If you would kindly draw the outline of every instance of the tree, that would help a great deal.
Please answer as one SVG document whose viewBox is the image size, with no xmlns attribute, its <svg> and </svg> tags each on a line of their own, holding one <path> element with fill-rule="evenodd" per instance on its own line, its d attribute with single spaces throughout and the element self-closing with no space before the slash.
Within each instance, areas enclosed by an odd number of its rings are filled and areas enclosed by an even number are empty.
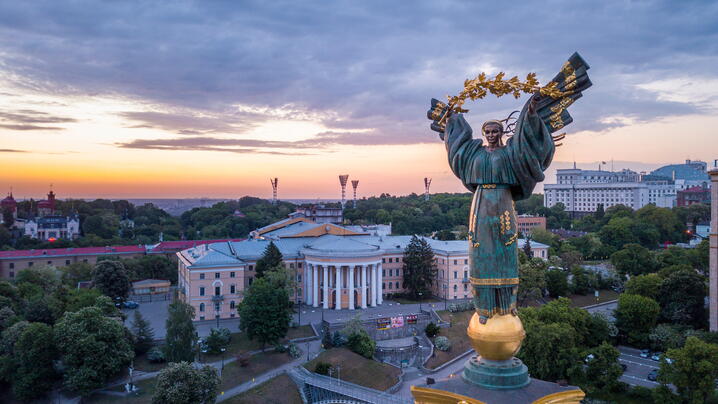
<svg viewBox="0 0 718 404">
<path fill-rule="evenodd" d="M 665 352 L 669 349 L 681 348 L 684 345 L 686 337 L 685 332 L 685 327 L 671 324 L 659 324 L 653 329 L 649 335 L 652 349 Z"/>
<path fill-rule="evenodd" d="M 192 362 L 194 357 L 195 341 L 196 331 L 193 322 L 195 314 L 194 308 L 190 305 L 184 302 L 177 300 L 168 306 L 168 317 L 166 321 L 166 333 L 164 351 L 165 357 L 168 362 Z"/>
<path fill-rule="evenodd" d="M 210 334 L 205 340 L 207 347 L 208 353 L 213 354 L 220 354 L 222 351 L 222 349 L 227 347 L 231 341 L 231 334 L 229 329 L 225 328 L 214 328 L 210 330 Z"/>
<path fill-rule="evenodd" d="M 126 299 L 129 294 L 131 287 L 127 272 L 122 262 L 111 260 L 104 260 L 97 263 L 95 267 L 93 282 L 96 288 L 106 295 L 113 299 Z"/>
<path fill-rule="evenodd" d="M 210 366 L 205 366 L 200 369 L 196 369 L 189 362 L 182 362 L 178 363 L 171 363 L 159 373 L 155 390 L 152 400 L 152 404 L 201 404 L 214 403 L 218 393 L 220 382 L 216 369 Z"/>
<path fill-rule="evenodd" d="M 419 296 L 428 297 L 431 295 L 431 286 L 436 278 L 437 270 L 436 264 L 434 260 L 434 253 L 431 247 L 427 241 L 414 235 L 405 249 L 403 255 L 403 272 L 404 276 L 403 283 L 403 287 L 407 289 L 410 296 L 414 299 L 419 299 Z"/>
<path fill-rule="evenodd" d="M 705 306 L 706 288 L 705 278 L 692 269 L 675 272 L 668 276 L 662 283 L 658 295 L 658 301 L 661 307 L 661 318 L 667 322 L 682 324 L 691 326 L 695 328 L 699 328 L 703 327 L 706 316 Z"/>
<path fill-rule="evenodd" d="M 519 278 L 520 278 L 517 297 L 519 304 L 522 305 L 529 300 L 535 300 L 542 299 L 544 291 L 546 288 L 546 263 L 540 258 L 532 258 L 531 260 L 519 266 Z"/>
<path fill-rule="evenodd" d="M 4 226 L 8 229 L 10 229 L 13 227 L 15 220 L 13 212 L 11 209 L 6 207 L 2 211 L 2 217 Z"/>
<path fill-rule="evenodd" d="M 529 259 L 533 257 L 533 253 L 531 247 L 531 240 L 532 240 L 531 236 L 527 236 L 525 239 L 524 248 L 523 246 L 523 251 Z"/>
<path fill-rule="evenodd" d="M 632 230 L 634 222 L 633 218 L 622 216 L 615 216 L 610 219 L 606 225 L 604 225 L 598 233 L 602 243 L 612 246 L 617 250 L 623 248 L 625 244 L 637 243 L 639 240 Z"/>
<path fill-rule="evenodd" d="M 546 287 L 548 291 L 550 297 L 557 298 L 562 296 L 566 297 L 569 293 L 569 289 L 568 276 L 566 272 L 560 269 L 557 268 L 546 271 Z"/>
<path fill-rule="evenodd" d="M 283 257 L 280 251 L 276 245 L 271 240 L 265 249 L 261 258 L 256 262 L 255 269 L 255 277 L 260 278 L 264 276 L 265 272 L 271 269 L 281 265 L 283 266 Z"/>
<path fill-rule="evenodd" d="M 364 329 L 363 329 L 358 332 L 351 334 L 348 339 L 347 346 L 350 350 L 368 359 L 371 359 L 375 353 L 376 345 L 375 341 L 372 339 Z"/>
<path fill-rule="evenodd" d="M 171 284 L 176 284 L 177 280 L 177 268 L 176 264 L 168 258 L 161 255 L 144 255 L 144 256 L 122 261 L 125 266 L 129 277 L 133 281 L 145 279 L 163 279 L 170 280 Z"/>
<path fill-rule="evenodd" d="M 587 273 L 585 269 L 581 267 L 576 266 L 571 269 L 572 276 L 571 287 L 571 291 L 576 294 L 585 295 L 593 291 L 596 285 L 592 283 L 592 280 Z"/>
<path fill-rule="evenodd" d="M 54 370 L 53 363 L 57 356 L 52 327 L 45 324 L 39 323 L 32 323 L 25 328 L 15 345 L 14 354 L 15 373 L 13 383 L 13 395 L 23 401 L 29 401 L 39 397 L 51 390 L 56 375 Z"/>
<path fill-rule="evenodd" d="M 644 346 L 648 343 L 648 335 L 655 325 L 657 321 L 660 310 L 660 306 L 655 300 L 643 296 L 627 294 L 624 293 L 619 296 L 617 309 L 615 311 L 616 325 L 623 336 L 627 339 L 629 343 Z"/>
<path fill-rule="evenodd" d="M 274 287 L 269 281 L 263 278 L 258 278 L 249 288 L 243 301 L 239 304 L 238 311 L 240 318 L 240 330 L 246 333 L 251 340 L 258 340 L 264 349 L 266 344 L 275 344 L 286 335 L 291 318 L 291 307 L 286 290 Z"/>
<path fill-rule="evenodd" d="M 658 297 L 660 288 L 663 280 L 658 274 L 653 273 L 649 274 L 634 276 L 626 282 L 625 289 L 625 293 L 629 294 L 645 296 L 655 300 Z"/>
<path fill-rule="evenodd" d="M 683 348 L 668 350 L 666 356 L 672 359 L 671 365 L 662 359 L 658 381 L 665 385 L 671 383 L 676 387 L 678 394 L 684 403 L 705 403 L 715 390 L 715 381 L 718 377 L 718 345 L 706 343 L 695 337 L 688 337 Z"/>
<path fill-rule="evenodd" d="M 628 275 L 634 276 L 649 273 L 654 271 L 656 267 L 653 255 L 648 249 L 638 244 L 626 244 L 624 248 L 612 254 L 610 259 L 617 272 L 623 276 Z"/>
<path fill-rule="evenodd" d="M 131 328 L 134 338 L 134 346 L 135 352 L 139 355 L 147 352 L 154 344 L 154 332 L 149 323 L 142 315 L 140 311 L 136 310 L 132 321 Z"/>
<path fill-rule="evenodd" d="M 589 351 L 590 356 L 585 371 L 585 380 L 594 391 L 615 391 L 619 389 L 621 384 L 618 380 L 621 376 L 623 372 L 618 360 L 620 352 L 606 341 L 597 347 Z"/>
<path fill-rule="evenodd" d="M 64 377 L 64 383 L 67 388 L 85 395 L 102 386 L 128 364 L 134 356 L 133 350 L 124 328 L 120 322 L 104 316 L 101 309 L 97 307 L 88 307 L 75 312 L 66 312 L 54 327 L 54 338 L 66 369 Z"/>
<path fill-rule="evenodd" d="M 65 311 L 75 312 L 85 307 L 93 306 L 98 298 L 102 295 L 100 291 L 94 288 L 84 289 L 70 289 L 65 307 Z"/>
<path fill-rule="evenodd" d="M 539 321 L 528 321 L 524 323 L 526 330 L 526 336 L 517 357 L 522 360 L 531 371 L 531 376 L 539 379 L 551 381 L 568 378 L 569 369 L 578 362 L 577 337 L 575 330 L 569 325 L 564 323 L 546 323 Z"/>
</svg>

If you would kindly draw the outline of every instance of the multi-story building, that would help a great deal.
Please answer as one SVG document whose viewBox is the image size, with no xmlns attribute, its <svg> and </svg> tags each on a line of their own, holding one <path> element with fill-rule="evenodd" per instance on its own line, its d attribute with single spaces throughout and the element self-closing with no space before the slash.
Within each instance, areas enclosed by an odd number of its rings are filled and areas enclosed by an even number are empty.
<svg viewBox="0 0 718 404">
<path fill-rule="evenodd" d="M 694 186 L 677 192 L 677 206 L 684 207 L 699 203 L 710 204 L 711 200 L 711 191 L 708 187 L 704 186 Z"/>
<path fill-rule="evenodd" d="M 537 228 L 541 229 L 546 230 L 546 218 L 541 216 L 523 215 L 517 215 L 517 224 L 518 230 L 522 235 L 526 236 L 530 236 L 533 230 Z"/>
<path fill-rule="evenodd" d="M 650 203 L 660 207 L 675 207 L 678 192 L 696 186 L 709 187 L 705 162 L 686 160 L 685 164 L 676 164 L 664 166 L 647 174 L 625 169 L 620 171 L 585 170 L 574 168 L 557 170 L 557 184 L 544 184 L 544 206 L 550 207 L 562 202 L 568 212 L 583 214 L 595 212 L 599 205 L 603 205 L 604 209 L 620 204 L 636 210 Z"/>
<path fill-rule="evenodd" d="M 289 299 L 319 308 L 340 310 L 345 309 L 354 310 L 381 305 L 386 295 L 405 292 L 403 285 L 403 253 L 412 236 L 381 236 L 357 233 L 336 225 L 312 223 L 306 219 L 292 219 L 279 222 L 254 232 L 255 238 L 239 242 L 212 243 L 178 252 L 178 286 L 181 298 L 195 307 L 197 321 L 217 318 L 230 318 L 236 316 L 236 308 L 255 276 L 254 266 L 270 242 L 274 242 L 282 253 L 284 264 L 296 281 Z M 469 276 L 468 247 L 466 241 L 442 241 L 425 238 L 433 250 L 438 271 L 436 281 L 432 286 L 432 294 L 451 299 L 469 298 L 471 294 Z M 533 241 L 531 245 L 536 257 L 548 259 L 548 246 Z M 518 246 L 522 249 L 524 241 L 519 239 Z"/>
</svg>

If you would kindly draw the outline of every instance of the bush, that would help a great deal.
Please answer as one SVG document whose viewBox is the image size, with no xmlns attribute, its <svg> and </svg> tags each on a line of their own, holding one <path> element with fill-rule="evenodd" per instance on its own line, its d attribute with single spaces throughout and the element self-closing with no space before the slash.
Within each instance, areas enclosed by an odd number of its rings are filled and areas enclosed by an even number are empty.
<svg viewBox="0 0 718 404">
<path fill-rule="evenodd" d="M 296 344 L 290 344 L 289 347 L 288 351 L 290 356 L 295 359 L 300 357 L 302 353 L 301 351 Z"/>
<path fill-rule="evenodd" d="M 347 342 L 347 338 L 339 332 L 338 331 L 333 334 L 332 340 L 332 344 L 331 345 L 335 347 L 340 347 L 346 344 Z"/>
<path fill-rule="evenodd" d="M 322 339 L 322 344 L 324 349 L 328 349 L 332 347 L 332 338 L 330 333 L 328 330 L 324 332 Z"/>
<path fill-rule="evenodd" d="M 435 347 L 440 350 L 443 351 L 448 351 L 451 347 L 451 343 L 450 341 L 447 337 L 441 336 L 435 338 L 434 343 Z"/>
<path fill-rule="evenodd" d="M 436 337 L 439 333 L 440 331 L 440 327 L 435 324 L 436 323 L 431 322 L 429 323 L 428 323 L 425 329 L 425 333 L 428 338 L 432 338 Z"/>
<path fill-rule="evenodd" d="M 213 354 L 217 354 L 221 353 L 221 349 L 227 347 L 231 340 L 231 333 L 229 329 L 225 328 L 213 328 L 210 333 L 210 334 L 205 340 L 205 342 L 208 353 Z"/>
<path fill-rule="evenodd" d="M 323 375 L 328 376 L 331 368 L 331 364 L 324 362 L 318 362 L 315 366 L 315 373 Z"/>
<path fill-rule="evenodd" d="M 350 350 L 368 359 L 371 359 L 375 353 L 376 345 L 375 341 L 370 337 L 366 331 L 362 330 L 361 331 L 353 334 L 349 337 L 347 344 Z"/>
<path fill-rule="evenodd" d="M 627 395 L 631 398 L 639 399 L 644 400 L 648 402 L 652 400 L 653 390 L 642 386 L 634 386 L 628 390 Z"/>
<path fill-rule="evenodd" d="M 236 357 L 237 362 L 239 363 L 240 367 L 247 367 L 249 364 L 251 356 L 250 356 L 249 352 L 245 351 L 241 351 Z"/>
<path fill-rule="evenodd" d="M 274 348 L 274 351 L 278 353 L 287 353 L 288 351 L 288 347 L 285 345 L 281 344 L 277 344 Z"/>
<path fill-rule="evenodd" d="M 159 347 L 152 347 L 147 353 L 147 358 L 149 362 L 154 363 L 161 363 L 165 362 L 165 358 L 163 350 Z"/>
</svg>

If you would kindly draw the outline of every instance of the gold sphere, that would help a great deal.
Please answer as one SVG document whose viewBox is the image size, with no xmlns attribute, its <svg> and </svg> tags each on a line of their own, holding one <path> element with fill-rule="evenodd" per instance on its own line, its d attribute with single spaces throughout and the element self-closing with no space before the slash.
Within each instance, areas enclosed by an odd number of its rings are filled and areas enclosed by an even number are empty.
<svg viewBox="0 0 718 404">
<path fill-rule="evenodd" d="M 514 356 L 519 350 L 523 340 L 526 335 L 523 326 L 519 317 L 511 314 L 501 315 L 496 314 L 487 320 L 485 324 L 481 324 L 479 315 L 474 313 L 468 326 L 467 333 L 472 345 L 478 354 L 485 359 L 494 360 L 507 360 Z"/>
</svg>

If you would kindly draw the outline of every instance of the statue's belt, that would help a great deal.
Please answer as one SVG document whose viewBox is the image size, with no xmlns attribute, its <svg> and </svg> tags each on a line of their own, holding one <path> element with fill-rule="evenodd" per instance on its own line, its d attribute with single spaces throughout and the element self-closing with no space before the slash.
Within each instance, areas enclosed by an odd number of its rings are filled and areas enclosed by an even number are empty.
<svg viewBox="0 0 718 404">
<path fill-rule="evenodd" d="M 508 184 L 477 184 L 477 187 L 483 189 L 508 189 L 512 186 Z"/>
<path fill-rule="evenodd" d="M 520 283 L 518 277 L 512 278 L 480 278 L 470 277 L 470 283 L 473 285 L 490 286 L 513 285 Z"/>
</svg>

